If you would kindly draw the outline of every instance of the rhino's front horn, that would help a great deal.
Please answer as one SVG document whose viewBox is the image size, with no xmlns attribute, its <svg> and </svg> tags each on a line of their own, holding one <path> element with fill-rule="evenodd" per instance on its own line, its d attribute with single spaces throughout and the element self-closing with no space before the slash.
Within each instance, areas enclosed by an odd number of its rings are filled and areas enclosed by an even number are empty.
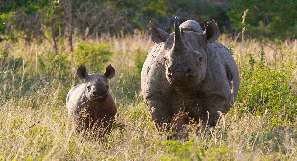
<svg viewBox="0 0 297 161">
<path fill-rule="evenodd" d="M 182 32 L 179 27 L 180 23 L 180 21 L 179 17 L 176 16 L 174 20 L 174 32 L 175 30 L 174 39 L 174 50 L 177 51 L 183 48 L 183 43 L 181 37 L 181 32 Z M 177 52 L 180 53 L 182 52 Z"/>
</svg>

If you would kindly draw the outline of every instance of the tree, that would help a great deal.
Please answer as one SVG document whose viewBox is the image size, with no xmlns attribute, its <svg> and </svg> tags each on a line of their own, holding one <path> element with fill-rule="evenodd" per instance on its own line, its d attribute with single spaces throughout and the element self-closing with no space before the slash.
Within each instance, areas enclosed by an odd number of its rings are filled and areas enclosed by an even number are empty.
<svg viewBox="0 0 297 161">
<path fill-rule="evenodd" d="M 64 13 L 64 22 L 65 30 L 65 34 L 67 38 L 69 47 L 71 52 L 73 51 L 73 18 L 72 9 L 73 11 L 72 6 L 72 1 L 70 0 L 61 0 L 61 5 L 63 9 Z"/>
<path fill-rule="evenodd" d="M 248 0 L 250 1 L 242 0 L 231 0 L 230 3 L 230 9 L 228 12 L 228 14 L 235 29 L 235 30 L 240 31 L 242 27 L 241 21 L 241 17 L 244 11 L 248 9 L 249 11 L 246 18 L 247 31 L 250 35 L 255 36 L 277 37 L 280 38 L 297 38 L 297 4 L 296 0 L 284 0 L 280 1 L 276 0 Z"/>
</svg>

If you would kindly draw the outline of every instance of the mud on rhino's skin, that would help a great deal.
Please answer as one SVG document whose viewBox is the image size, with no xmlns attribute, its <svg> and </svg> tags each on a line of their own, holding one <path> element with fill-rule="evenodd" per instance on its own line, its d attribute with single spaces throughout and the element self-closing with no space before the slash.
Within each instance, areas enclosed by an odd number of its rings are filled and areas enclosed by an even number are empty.
<svg viewBox="0 0 297 161">
<path fill-rule="evenodd" d="M 66 102 L 66 106 L 68 110 L 68 114 L 71 119 L 74 123 L 76 130 L 80 132 L 87 130 L 94 130 L 91 132 L 95 132 L 96 136 L 104 136 L 104 134 L 110 131 L 117 109 L 113 99 L 109 92 L 108 80 L 114 76 L 115 72 L 114 68 L 110 65 L 106 68 L 106 72 L 102 75 L 98 73 L 94 74 L 88 74 L 85 66 L 81 65 L 77 70 L 76 74 L 79 78 L 84 80 L 84 83 L 79 84 L 71 88 L 67 95 Z"/>
<path fill-rule="evenodd" d="M 152 39 L 155 44 L 149 51 L 141 72 L 141 88 L 144 99 L 149 108 L 154 122 L 159 130 L 167 129 L 171 126 L 164 127 L 164 124 L 170 125 L 174 115 L 182 111 L 187 112 L 189 116 L 196 121 L 201 120 L 211 126 L 215 126 L 221 112 L 226 113 L 233 103 L 238 91 L 239 85 L 239 76 L 236 64 L 228 49 L 224 46 L 216 41 L 219 35 L 218 27 L 214 21 L 210 22 L 204 27 L 206 31 L 202 31 L 201 27 L 197 21 L 189 20 L 179 25 L 176 19 L 174 33 L 169 34 L 159 28 L 153 27 L 152 32 Z"/>
</svg>

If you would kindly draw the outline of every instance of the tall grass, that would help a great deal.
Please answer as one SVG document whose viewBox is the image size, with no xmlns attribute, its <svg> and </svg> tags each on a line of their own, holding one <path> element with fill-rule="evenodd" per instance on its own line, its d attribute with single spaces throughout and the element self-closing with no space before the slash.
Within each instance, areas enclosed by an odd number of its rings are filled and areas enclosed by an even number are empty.
<svg viewBox="0 0 297 161">
<path fill-rule="evenodd" d="M 0 59 L 1 69 L 0 80 L 1 84 L 0 91 L 0 160 L 297 160 L 297 127 L 296 120 L 297 98 L 289 92 L 288 84 L 291 78 L 291 73 L 297 66 L 297 41 L 271 41 L 245 40 L 244 45 L 225 36 L 221 36 L 220 41 L 230 49 L 239 67 L 241 75 L 241 85 L 238 99 L 231 111 L 222 118 L 218 126 L 210 131 L 202 132 L 200 136 L 196 136 L 191 131 L 189 141 L 174 141 L 166 140 L 163 134 L 159 134 L 155 128 L 148 111 L 139 93 L 140 89 L 140 72 L 147 50 L 152 44 L 146 35 L 137 34 L 121 38 L 113 38 L 107 37 L 96 40 L 77 40 L 74 53 L 68 53 L 61 44 L 59 55 L 54 55 L 51 44 L 47 42 L 40 43 L 36 42 L 28 45 L 21 41 L 17 42 L 5 42 L 0 45 Z M 86 50 L 79 51 L 78 47 L 82 44 L 89 44 L 92 52 L 87 54 L 89 59 L 82 60 L 88 62 L 92 60 L 93 48 L 98 51 L 96 57 L 100 57 L 102 50 L 97 47 L 103 44 L 105 53 L 111 53 L 109 58 L 99 61 L 98 66 L 94 65 L 92 72 L 104 70 L 106 64 L 112 64 L 116 70 L 116 77 L 111 80 L 111 91 L 117 103 L 119 110 L 112 133 L 101 140 L 91 139 L 86 139 L 75 133 L 67 119 L 67 113 L 65 105 L 65 96 L 70 87 L 79 82 L 73 75 L 76 67 L 80 62 L 73 57 L 75 53 L 80 54 Z"/>
</svg>

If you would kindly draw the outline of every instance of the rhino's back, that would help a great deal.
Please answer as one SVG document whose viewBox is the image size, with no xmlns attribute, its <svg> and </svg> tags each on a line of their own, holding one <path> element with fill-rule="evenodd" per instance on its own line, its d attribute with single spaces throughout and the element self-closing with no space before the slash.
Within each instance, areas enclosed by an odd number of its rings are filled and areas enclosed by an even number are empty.
<svg viewBox="0 0 297 161">
<path fill-rule="evenodd" d="M 209 43 L 208 46 L 209 51 L 217 57 L 220 62 L 223 66 L 225 71 L 226 71 L 227 78 L 229 82 L 233 81 L 232 90 L 233 90 L 232 93 L 234 95 L 234 99 L 237 95 L 240 81 L 239 79 L 239 75 L 236 63 L 229 50 L 223 45 L 217 42 L 213 43 Z"/>
<path fill-rule="evenodd" d="M 71 88 L 67 95 L 66 102 L 66 106 L 68 110 L 69 113 L 71 113 L 75 111 L 83 102 L 85 95 L 84 97 L 85 84 L 81 84 L 77 85 Z"/>
<path fill-rule="evenodd" d="M 213 43 L 209 43 L 208 46 L 209 51 L 213 54 L 215 54 L 215 56 L 219 58 L 217 59 L 222 62 L 221 63 L 225 65 L 229 65 L 233 67 L 234 67 L 235 63 L 232 56 L 230 54 L 229 50 L 223 45 L 217 42 Z"/>
</svg>

